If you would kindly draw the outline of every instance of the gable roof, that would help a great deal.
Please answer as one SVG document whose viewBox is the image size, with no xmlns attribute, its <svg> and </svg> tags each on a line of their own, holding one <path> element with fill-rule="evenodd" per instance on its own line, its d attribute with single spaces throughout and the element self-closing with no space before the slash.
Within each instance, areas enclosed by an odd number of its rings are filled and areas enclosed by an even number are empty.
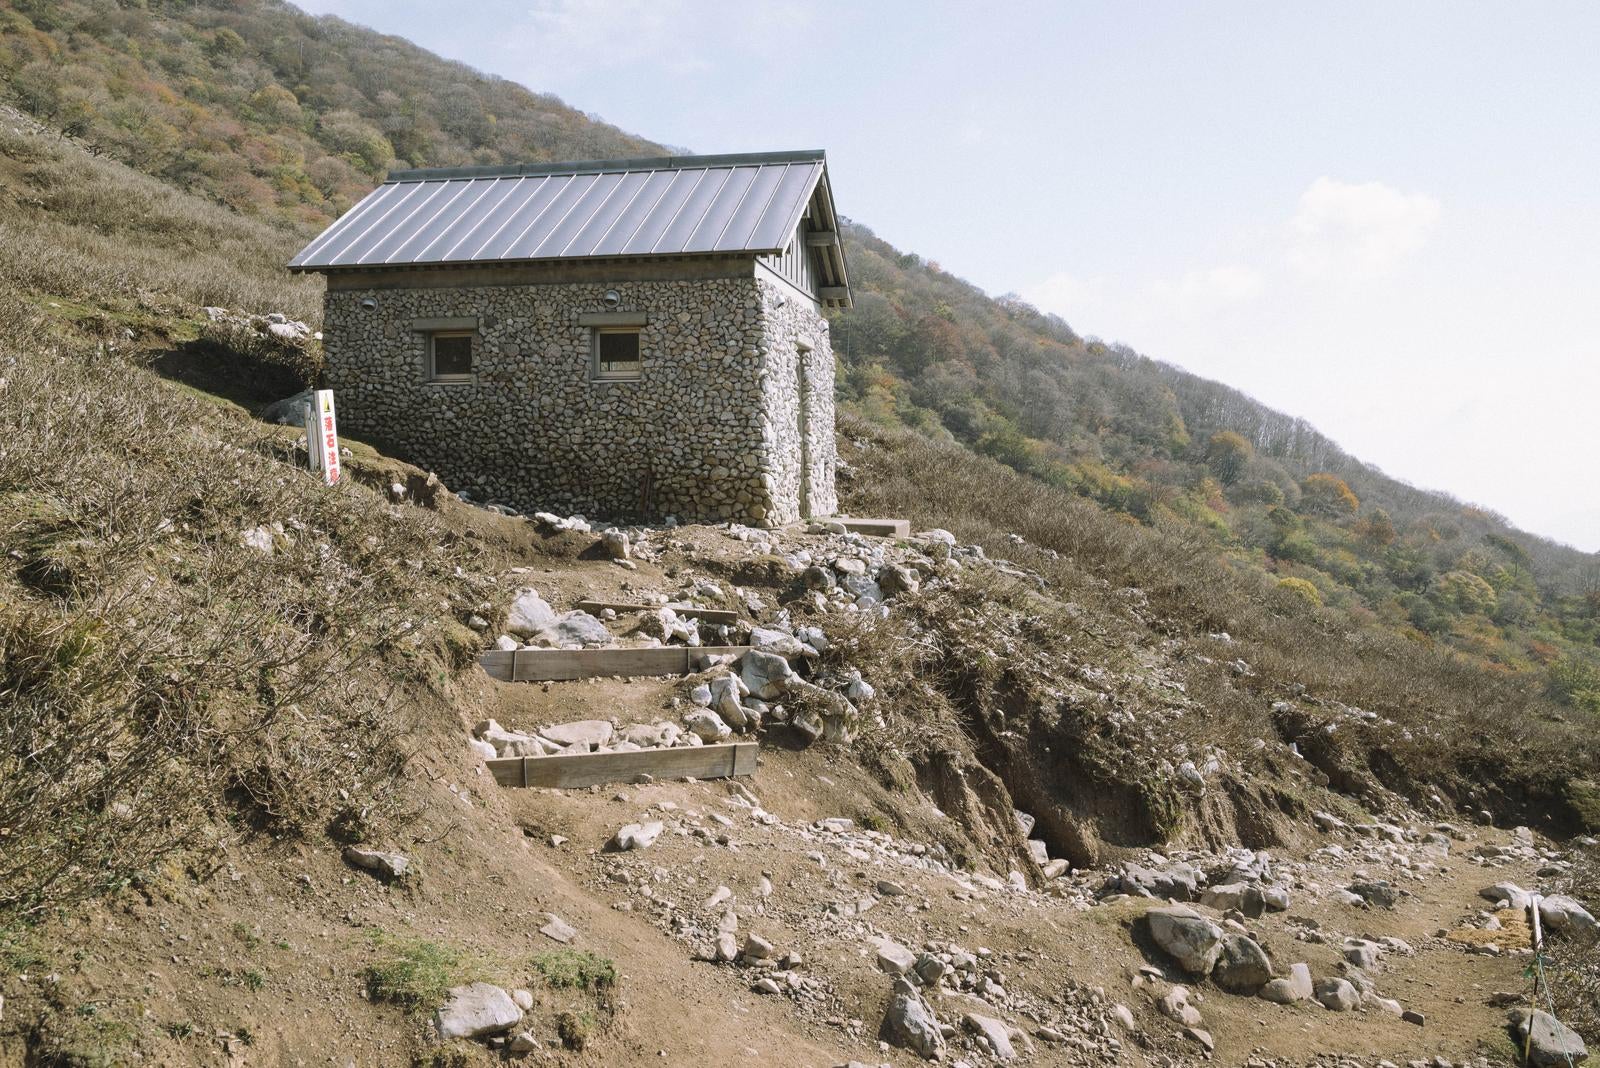
<svg viewBox="0 0 1600 1068">
<path fill-rule="evenodd" d="M 575 258 L 781 253 L 809 208 L 812 231 L 838 232 L 824 151 L 815 150 L 735 155 L 681 156 L 496 167 L 450 168 L 396 171 L 289 261 L 293 272 L 433 265 L 496 264 Z M 848 286 L 842 247 L 836 242 L 815 247 L 823 286 Z"/>
</svg>

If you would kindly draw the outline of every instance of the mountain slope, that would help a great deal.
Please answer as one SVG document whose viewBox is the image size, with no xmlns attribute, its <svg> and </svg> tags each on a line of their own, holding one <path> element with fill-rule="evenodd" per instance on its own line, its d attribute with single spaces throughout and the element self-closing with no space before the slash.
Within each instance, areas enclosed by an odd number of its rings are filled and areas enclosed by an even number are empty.
<svg viewBox="0 0 1600 1068">
<path fill-rule="evenodd" d="M 597 557 L 595 536 L 465 506 L 420 472 L 352 441 L 348 485 L 329 491 L 305 472 L 294 429 L 265 426 L 247 410 L 289 391 L 316 351 L 210 322 L 201 305 L 314 316 L 318 286 L 280 271 L 299 234 L 127 169 L 0 107 L 0 718 L 0 1065 L 359 1063 L 470 1066 L 504 1062 L 490 1042 L 436 1042 L 428 1021 L 449 986 L 474 980 L 527 989 L 535 1064 L 920 1063 L 877 1037 L 894 996 L 880 940 L 927 950 L 944 975 L 920 986 L 953 1060 L 998 1064 L 984 1020 L 1038 1064 L 1179 1065 L 1211 1058 L 1159 1005 L 1179 985 L 1198 991 L 1216 1063 L 1448 1058 L 1510 1060 L 1496 990 L 1524 990 L 1521 959 L 1467 950 L 1526 938 L 1510 913 L 1486 925 L 1477 888 L 1493 879 L 1595 895 L 1566 870 L 1570 844 L 1505 828 L 1521 820 L 1557 835 L 1599 826 L 1592 723 L 1549 703 L 1534 685 L 1338 609 L 1320 609 L 1171 510 L 1140 519 L 930 435 L 841 420 L 845 507 L 904 514 L 957 535 L 899 544 L 796 530 L 634 529 L 632 570 Z M 498 684 L 471 663 L 529 582 L 553 602 L 703 598 L 736 614 L 735 642 L 757 627 L 818 626 L 829 643 L 795 669 L 836 693 L 862 674 L 855 738 L 809 746 L 769 708 L 757 774 L 737 784 L 653 782 L 554 792 L 498 789 L 468 739 L 484 718 L 529 732 L 577 718 L 677 722 L 702 677 Z M 1149 939 L 1148 900 L 1099 893 L 1172 860 L 1222 887 L 1241 865 L 1292 895 L 1293 911 L 1230 919 L 1282 964 L 1305 960 L 1319 977 L 1349 974 L 1342 938 L 1399 938 L 1365 982 L 1427 1015 L 1421 1030 L 1371 1003 L 1358 1014 L 1270 1004 L 1188 976 Z M 870 610 L 805 586 L 802 560 L 884 574 L 896 562 L 921 583 Z M 1576 1021 L 1596 961 L 1561 942 L 1563 1016 Z M 409 875 L 387 880 L 340 856 L 351 840 L 408 857 Z M 717 935 L 728 923 L 775 946 L 769 958 L 716 963 Z M 663 838 L 644 853 L 604 850 L 619 825 L 660 820 Z M 1351 904 L 1344 887 L 1380 881 L 1400 890 L 1395 909 Z M 906 263 L 908 281 L 957 298 L 971 288 Z M 1041 366 L 1134 382 L 1049 350 Z M 606 627 L 634 642 L 650 619 L 624 614 Z M 569 946 L 541 932 L 555 915 L 578 932 Z M 981 294 L 958 321 L 986 323 Z M 1133 429 L 1108 441 L 1136 457 Z M 1015 809 L 1036 819 L 1030 844 Z"/>
<path fill-rule="evenodd" d="M 1010 298 L 998 300 L 853 226 L 847 240 L 857 291 L 856 308 L 834 320 L 843 405 L 873 421 L 944 437 L 1145 524 L 1187 528 L 1237 565 L 1264 572 L 1307 597 L 1531 680 L 1576 711 L 1600 715 L 1600 559 L 1516 530 L 1494 513 L 1406 485 L 1347 455 L 1308 424 L 1262 406 L 1235 390 L 1076 333 L 1063 322 Z M 337 19 L 309 17 L 280 0 L 116 8 L 77 1 L 0 3 L 0 75 L 19 104 L 101 151 L 304 237 L 369 189 L 389 167 L 575 158 L 665 151 L 545 97 Z"/>
</svg>

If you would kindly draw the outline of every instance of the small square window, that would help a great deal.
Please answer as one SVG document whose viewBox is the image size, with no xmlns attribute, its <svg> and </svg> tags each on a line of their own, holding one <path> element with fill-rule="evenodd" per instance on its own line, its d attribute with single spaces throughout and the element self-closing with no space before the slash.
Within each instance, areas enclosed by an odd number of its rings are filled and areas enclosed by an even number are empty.
<svg viewBox="0 0 1600 1068">
<path fill-rule="evenodd" d="M 641 366 L 640 330 L 634 327 L 596 328 L 594 332 L 594 356 L 593 377 L 597 380 L 629 380 L 641 378 Z"/>
<path fill-rule="evenodd" d="M 438 382 L 471 382 L 474 377 L 474 334 L 469 331 L 459 332 L 437 332 L 429 335 L 429 379 Z"/>
</svg>

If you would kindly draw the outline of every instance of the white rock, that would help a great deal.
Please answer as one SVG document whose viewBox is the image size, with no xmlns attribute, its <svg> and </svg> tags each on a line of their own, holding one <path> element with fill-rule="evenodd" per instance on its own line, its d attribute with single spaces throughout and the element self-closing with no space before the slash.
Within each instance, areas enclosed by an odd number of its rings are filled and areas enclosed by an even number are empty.
<svg viewBox="0 0 1600 1068">
<path fill-rule="evenodd" d="M 635 823 L 626 825 L 618 830 L 611 841 L 612 847 L 619 851 L 649 848 L 659 838 L 664 829 L 664 824 L 658 820 L 645 823 Z"/>
<path fill-rule="evenodd" d="M 446 1004 L 438 1009 L 435 1016 L 435 1027 L 443 1039 L 470 1038 L 501 1033 L 514 1027 L 522 1018 L 522 1011 L 505 990 L 491 984 L 479 982 L 449 990 Z"/>
</svg>

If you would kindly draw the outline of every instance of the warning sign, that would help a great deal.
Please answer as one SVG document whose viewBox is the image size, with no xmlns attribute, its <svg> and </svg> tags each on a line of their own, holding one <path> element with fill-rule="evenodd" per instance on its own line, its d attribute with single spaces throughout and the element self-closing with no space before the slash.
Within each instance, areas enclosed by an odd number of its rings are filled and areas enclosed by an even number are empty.
<svg viewBox="0 0 1600 1068">
<path fill-rule="evenodd" d="M 312 393 L 307 420 L 307 439 L 311 471 L 322 471 L 325 484 L 332 485 L 339 482 L 341 471 L 341 461 L 337 435 L 337 426 L 333 390 L 317 390 Z"/>
</svg>

